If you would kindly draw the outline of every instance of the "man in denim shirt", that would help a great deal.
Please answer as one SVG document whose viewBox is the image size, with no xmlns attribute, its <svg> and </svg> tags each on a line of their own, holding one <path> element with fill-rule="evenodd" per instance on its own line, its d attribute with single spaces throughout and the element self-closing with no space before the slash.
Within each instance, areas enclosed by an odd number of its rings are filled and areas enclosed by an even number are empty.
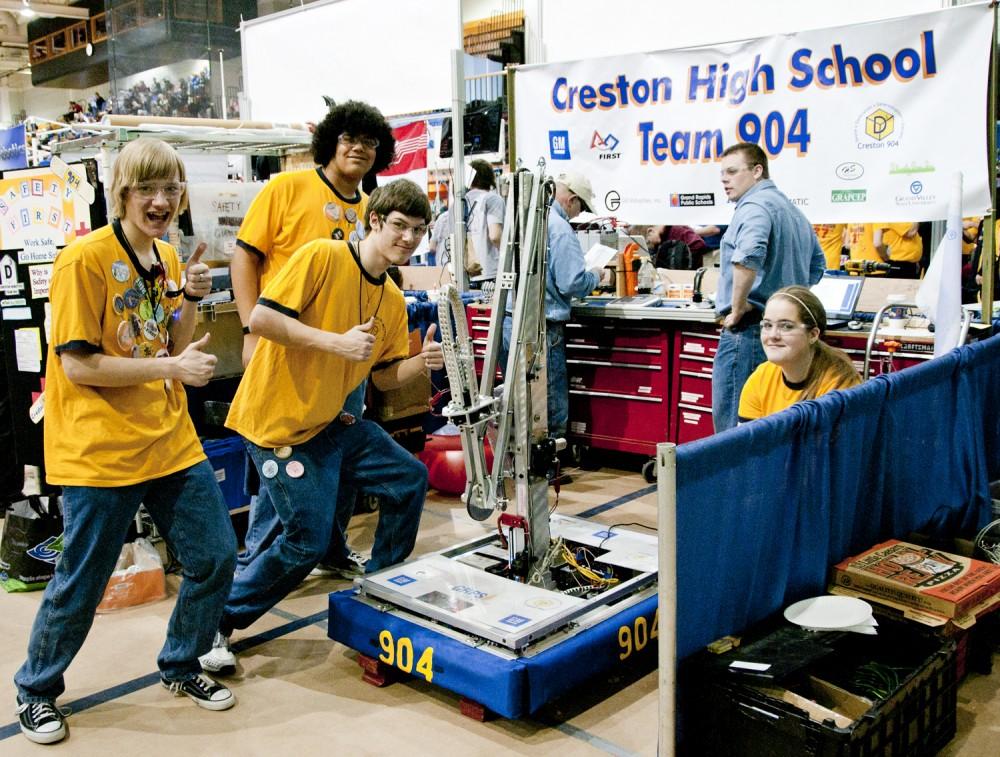
<svg viewBox="0 0 1000 757">
<path fill-rule="evenodd" d="M 547 235 L 548 247 L 545 308 L 547 344 L 547 407 L 549 435 L 554 438 L 565 438 L 568 421 L 568 383 L 565 348 L 565 324 L 569 319 L 572 298 L 586 296 L 599 285 L 602 273 L 600 269 L 586 270 L 584 253 L 568 220 L 584 212 L 592 212 L 593 192 L 589 180 L 577 173 L 569 172 L 557 177 L 554 199 L 548 216 Z M 499 363 L 505 368 L 512 329 L 510 306 L 503 325 L 503 348 Z"/>
<path fill-rule="evenodd" d="M 757 366 L 766 360 L 760 339 L 760 320 L 767 299 L 780 288 L 792 285 L 811 286 L 819 281 L 825 268 L 825 258 L 809 221 L 770 180 L 766 155 L 758 145 L 738 142 L 722 153 L 722 183 L 728 199 L 737 203 L 732 220 L 721 242 L 720 253 L 721 270 L 716 299 L 716 311 L 723 328 L 713 368 L 713 418 L 716 433 L 736 426 L 740 392 L 746 380 Z"/>
</svg>

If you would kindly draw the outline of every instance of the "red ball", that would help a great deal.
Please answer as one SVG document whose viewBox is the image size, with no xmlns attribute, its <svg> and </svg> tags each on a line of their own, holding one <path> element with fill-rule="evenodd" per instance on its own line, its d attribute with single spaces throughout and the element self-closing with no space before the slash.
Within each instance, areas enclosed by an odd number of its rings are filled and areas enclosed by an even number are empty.
<svg viewBox="0 0 1000 757">
<path fill-rule="evenodd" d="M 417 456 L 428 468 L 429 486 L 444 494 L 462 495 L 466 487 L 466 475 L 464 457 L 461 446 L 461 436 L 453 434 L 449 435 L 432 434 L 427 436 L 425 447 Z M 493 450 L 487 443 L 486 450 L 487 467 L 491 467 L 493 463 Z"/>
</svg>

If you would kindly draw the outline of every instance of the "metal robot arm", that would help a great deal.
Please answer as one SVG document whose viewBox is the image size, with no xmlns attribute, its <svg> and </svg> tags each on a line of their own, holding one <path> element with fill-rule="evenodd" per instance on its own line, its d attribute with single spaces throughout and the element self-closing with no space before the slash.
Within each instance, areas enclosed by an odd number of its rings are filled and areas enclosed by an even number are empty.
<svg viewBox="0 0 1000 757">
<path fill-rule="evenodd" d="M 443 412 L 460 428 L 467 475 L 466 505 L 471 517 L 481 521 L 502 510 L 501 525 L 509 527 L 511 558 L 527 549 L 528 563 L 544 554 L 549 544 L 547 471 L 555 455 L 556 443 L 547 437 L 545 362 L 545 294 L 548 209 L 555 189 L 552 181 L 544 179 L 544 165 L 535 172 L 519 171 L 512 178 L 504 228 L 481 384 L 477 386 L 473 353 L 460 297 L 454 286 L 447 286 L 439 303 L 439 323 L 452 400 Z M 494 391 L 494 376 L 503 341 L 502 329 L 509 301 L 512 305 L 510 346 L 501 391 Z M 488 469 L 485 450 L 488 441 L 494 452 L 493 469 Z M 513 515 L 508 512 L 512 492 L 516 508 Z"/>
</svg>

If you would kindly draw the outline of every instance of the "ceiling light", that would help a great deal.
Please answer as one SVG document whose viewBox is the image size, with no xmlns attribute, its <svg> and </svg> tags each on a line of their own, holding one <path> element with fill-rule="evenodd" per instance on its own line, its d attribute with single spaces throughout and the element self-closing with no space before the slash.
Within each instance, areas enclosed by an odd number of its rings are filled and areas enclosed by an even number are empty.
<svg viewBox="0 0 1000 757">
<path fill-rule="evenodd" d="M 20 10 L 20 15 L 25 18 L 34 18 L 37 14 L 30 6 L 29 0 L 22 0 L 24 7 Z"/>
</svg>

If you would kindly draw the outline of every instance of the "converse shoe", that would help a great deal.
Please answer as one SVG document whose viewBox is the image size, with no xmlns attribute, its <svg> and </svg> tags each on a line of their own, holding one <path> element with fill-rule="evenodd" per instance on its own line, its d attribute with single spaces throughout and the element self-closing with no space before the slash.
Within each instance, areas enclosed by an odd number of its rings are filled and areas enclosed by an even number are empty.
<svg viewBox="0 0 1000 757">
<path fill-rule="evenodd" d="M 219 711 L 228 709 L 235 705 L 236 701 L 235 695 L 226 687 L 203 674 L 181 681 L 169 681 L 161 676 L 162 685 L 177 696 L 185 695 L 192 699 L 197 705 L 208 710 Z"/>
<path fill-rule="evenodd" d="M 63 714 L 53 702 L 22 702 L 20 696 L 17 696 L 17 709 L 21 731 L 30 741 L 40 744 L 49 744 L 59 742 L 67 736 L 67 728 Z"/>
<path fill-rule="evenodd" d="M 236 658 L 231 650 L 228 637 L 217 631 L 214 639 L 212 649 L 207 653 L 199 657 L 199 661 L 204 671 L 225 675 L 230 675 L 236 673 Z"/>
<path fill-rule="evenodd" d="M 343 563 L 335 564 L 320 563 L 311 571 L 310 575 L 341 578 L 347 580 L 351 580 L 364 574 L 366 565 L 369 559 L 360 553 L 351 550 Z"/>
</svg>

